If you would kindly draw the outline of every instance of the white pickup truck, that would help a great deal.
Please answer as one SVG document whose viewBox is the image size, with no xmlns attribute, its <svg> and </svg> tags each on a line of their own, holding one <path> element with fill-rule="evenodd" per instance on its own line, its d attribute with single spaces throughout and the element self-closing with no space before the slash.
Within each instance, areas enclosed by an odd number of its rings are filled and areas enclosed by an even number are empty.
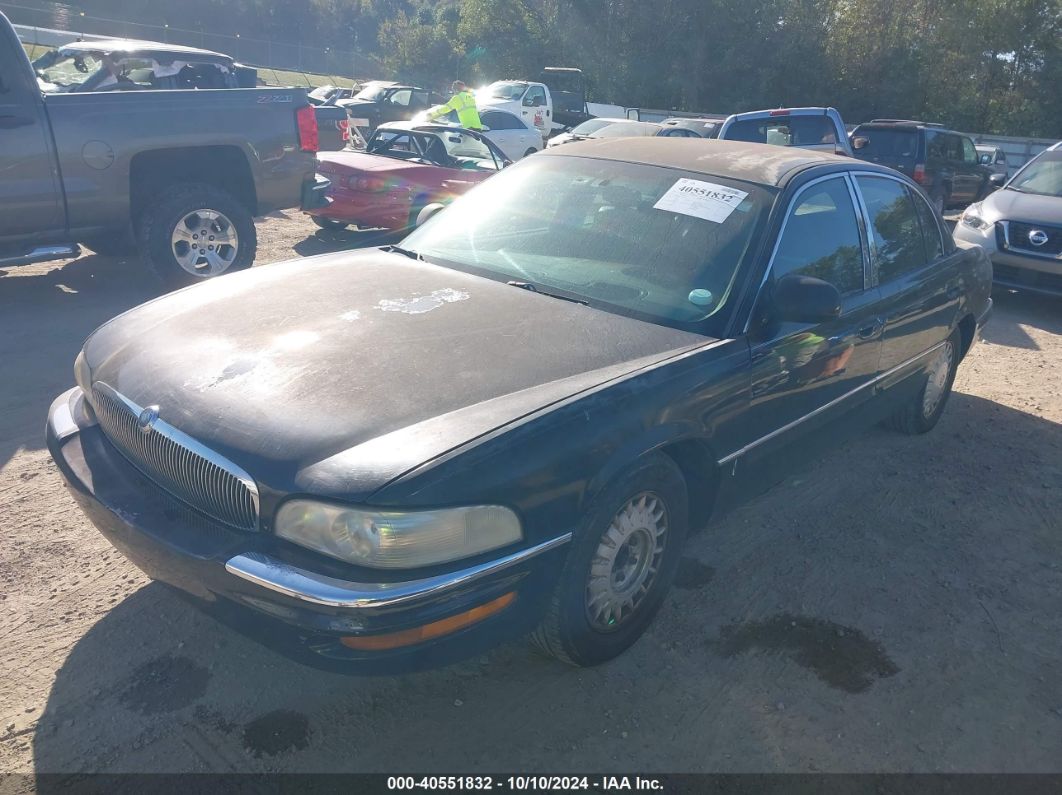
<svg viewBox="0 0 1062 795">
<path fill-rule="evenodd" d="M 518 80 L 504 80 L 495 82 L 476 92 L 476 103 L 481 112 L 487 109 L 499 109 L 507 111 L 521 118 L 538 130 L 544 140 L 548 138 L 553 126 L 553 99 L 548 87 L 543 83 Z"/>
<path fill-rule="evenodd" d="M 580 69 L 567 67 L 544 67 L 538 81 L 512 79 L 497 81 L 478 91 L 476 95 L 477 104 L 481 110 L 488 108 L 504 109 L 520 117 L 540 132 L 544 140 L 557 132 L 572 128 L 595 116 L 617 114 L 596 112 L 587 104 L 584 76 Z M 626 116 L 625 110 L 621 109 L 620 116 Z"/>
</svg>

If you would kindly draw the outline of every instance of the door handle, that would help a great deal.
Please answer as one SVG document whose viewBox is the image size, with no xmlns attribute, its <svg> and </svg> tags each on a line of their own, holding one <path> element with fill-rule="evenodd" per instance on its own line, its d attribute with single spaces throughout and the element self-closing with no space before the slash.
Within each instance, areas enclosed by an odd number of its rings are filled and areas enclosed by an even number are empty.
<svg viewBox="0 0 1062 795">
<path fill-rule="evenodd" d="M 0 115 L 0 129 L 10 129 L 32 125 L 34 122 L 34 118 L 27 116 L 22 116 L 11 114 Z"/>
</svg>

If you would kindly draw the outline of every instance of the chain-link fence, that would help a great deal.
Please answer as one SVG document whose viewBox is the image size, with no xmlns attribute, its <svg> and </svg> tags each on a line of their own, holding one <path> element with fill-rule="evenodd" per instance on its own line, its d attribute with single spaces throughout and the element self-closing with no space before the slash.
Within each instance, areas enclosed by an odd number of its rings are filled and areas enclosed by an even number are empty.
<svg viewBox="0 0 1062 795">
<path fill-rule="evenodd" d="M 342 76 L 352 78 L 378 77 L 384 73 L 377 58 L 364 52 L 323 47 L 318 43 L 290 42 L 244 36 L 238 33 L 231 35 L 217 33 L 202 25 L 187 21 L 179 25 L 146 23 L 97 16 L 77 6 L 54 2 L 40 2 L 36 0 L 18 0 L 0 3 L 0 7 L 13 23 L 40 29 L 40 40 L 26 43 L 56 45 L 43 39 L 54 37 L 54 31 L 70 33 L 69 42 L 83 35 L 141 39 L 202 48 L 225 53 L 243 64 L 280 70 Z"/>
</svg>

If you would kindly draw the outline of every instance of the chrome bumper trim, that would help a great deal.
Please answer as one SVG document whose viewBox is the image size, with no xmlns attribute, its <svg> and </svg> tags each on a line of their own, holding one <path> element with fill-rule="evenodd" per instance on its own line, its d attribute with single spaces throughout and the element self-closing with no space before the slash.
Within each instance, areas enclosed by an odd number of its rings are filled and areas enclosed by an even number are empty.
<svg viewBox="0 0 1062 795">
<path fill-rule="evenodd" d="M 391 606 L 436 595 L 503 570 L 567 543 L 573 536 L 569 533 L 495 560 L 443 575 L 396 583 L 358 583 L 341 580 L 301 569 L 260 553 L 248 553 L 235 556 L 226 563 L 226 570 L 236 576 L 295 599 L 317 605 L 347 609 L 375 608 Z"/>
</svg>

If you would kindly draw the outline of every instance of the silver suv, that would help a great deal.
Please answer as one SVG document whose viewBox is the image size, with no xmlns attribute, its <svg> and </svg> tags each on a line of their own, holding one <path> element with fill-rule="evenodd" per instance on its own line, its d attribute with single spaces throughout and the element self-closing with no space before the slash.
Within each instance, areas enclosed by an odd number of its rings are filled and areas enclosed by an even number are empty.
<svg viewBox="0 0 1062 795">
<path fill-rule="evenodd" d="M 954 230 L 954 239 L 980 245 L 990 254 L 994 268 L 994 281 L 1002 286 L 1062 296 L 1062 141 L 1037 156 L 1016 173 L 1002 189 L 966 209 Z"/>
</svg>

